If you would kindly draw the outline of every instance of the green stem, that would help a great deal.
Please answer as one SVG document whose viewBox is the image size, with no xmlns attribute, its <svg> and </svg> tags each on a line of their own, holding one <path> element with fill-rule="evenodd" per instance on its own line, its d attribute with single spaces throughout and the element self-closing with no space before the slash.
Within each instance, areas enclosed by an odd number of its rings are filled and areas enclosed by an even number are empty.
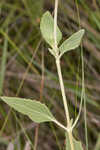
<svg viewBox="0 0 100 150">
<path fill-rule="evenodd" d="M 61 90 L 62 95 L 63 99 L 64 107 L 66 115 L 67 123 L 67 127 L 70 128 L 71 126 L 70 118 L 69 113 L 68 106 L 65 93 L 64 85 L 61 71 L 60 62 L 59 53 L 57 43 L 57 16 L 58 4 L 58 0 L 55 0 L 55 4 L 54 19 L 54 36 L 55 46 L 54 47 L 56 54 L 55 59 L 56 57 L 56 62 L 57 68 L 59 79 Z M 71 149 L 72 150 L 74 150 L 73 138 L 72 134 L 72 130 L 69 130 L 68 133 L 70 143 Z"/>
<path fill-rule="evenodd" d="M 59 58 L 56 59 L 56 64 L 58 73 L 59 79 L 61 90 L 62 95 L 63 99 L 63 102 L 65 111 L 67 122 L 67 127 L 70 128 L 71 128 L 71 125 L 69 113 L 68 106 L 66 98 L 64 85 L 61 71 L 60 62 Z M 69 138 L 70 142 L 71 150 L 74 150 L 73 138 L 72 134 L 72 130 L 69 130 L 68 133 Z"/>
<path fill-rule="evenodd" d="M 64 86 L 63 81 L 61 70 L 60 64 L 60 60 L 58 59 L 56 59 L 56 64 L 59 78 L 60 85 L 63 99 L 64 107 L 66 115 L 67 121 L 68 126 L 70 123 L 70 119 L 69 115 L 68 106 L 66 98 Z"/>
<path fill-rule="evenodd" d="M 54 47 L 57 54 L 57 16 L 58 4 L 58 0 L 55 0 L 55 4 L 54 17 L 54 35 L 55 47 Z"/>
<path fill-rule="evenodd" d="M 4 46 L 2 54 L 1 66 L 0 67 L 1 67 L 0 74 L 0 97 L 3 93 L 3 86 L 5 75 L 6 65 L 7 55 L 8 41 L 6 37 L 5 36 Z M 7 28 L 7 30 L 8 30 L 8 29 Z M 7 31 L 6 32 L 7 34 Z"/>
</svg>

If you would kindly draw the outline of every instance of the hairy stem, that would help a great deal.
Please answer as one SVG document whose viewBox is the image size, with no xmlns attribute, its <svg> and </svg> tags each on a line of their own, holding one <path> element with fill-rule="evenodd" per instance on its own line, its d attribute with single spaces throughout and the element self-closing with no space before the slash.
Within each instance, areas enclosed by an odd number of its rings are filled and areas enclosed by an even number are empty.
<svg viewBox="0 0 100 150">
<path fill-rule="evenodd" d="M 58 0 L 55 0 L 55 4 L 54 17 L 54 35 L 55 47 L 56 52 L 57 50 L 57 16 L 58 4 Z"/>
<path fill-rule="evenodd" d="M 70 123 L 70 119 L 69 115 L 68 106 L 66 98 L 64 86 L 63 81 L 61 70 L 60 64 L 60 60 L 58 59 L 56 59 L 56 64 L 59 78 L 60 85 L 63 99 L 64 107 L 66 115 L 67 121 L 67 127 Z"/>
<path fill-rule="evenodd" d="M 65 93 L 64 85 L 61 71 L 60 62 L 59 58 L 57 59 L 56 60 L 57 69 L 58 73 L 59 79 L 61 90 L 62 95 L 63 99 L 63 102 L 66 115 L 67 123 L 67 127 L 70 128 L 71 128 L 71 125 L 69 113 L 68 106 Z M 71 150 L 74 150 L 73 140 L 72 131 L 70 130 L 69 129 L 68 134 L 70 142 Z"/>
<path fill-rule="evenodd" d="M 60 62 L 59 54 L 58 50 L 57 41 L 57 16 L 58 4 L 58 0 L 55 0 L 55 4 L 54 19 L 54 38 L 55 44 L 54 48 L 55 48 L 56 55 L 55 59 L 56 57 L 56 64 L 58 73 L 59 79 L 61 90 L 62 95 L 63 99 L 63 102 L 66 115 L 67 123 L 67 127 L 70 128 L 71 128 L 71 125 L 69 113 L 68 106 L 65 93 L 64 85 L 61 71 Z M 70 130 L 69 129 L 68 133 L 70 144 L 71 150 L 74 150 L 74 146 L 73 141 L 72 131 Z"/>
</svg>

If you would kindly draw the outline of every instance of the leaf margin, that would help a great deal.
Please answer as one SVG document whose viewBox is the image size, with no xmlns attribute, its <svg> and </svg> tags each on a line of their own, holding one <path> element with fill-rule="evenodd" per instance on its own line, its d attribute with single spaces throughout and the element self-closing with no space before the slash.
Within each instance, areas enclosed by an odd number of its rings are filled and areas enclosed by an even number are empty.
<svg viewBox="0 0 100 150">
<path fill-rule="evenodd" d="M 84 36 L 85 30 L 84 29 L 80 29 L 80 30 L 74 33 L 60 45 L 59 49 L 60 53 L 60 57 L 65 53 L 69 51 L 73 50 L 79 46 L 82 40 L 83 34 Z M 71 47 L 72 45 L 72 38 L 78 37 L 80 34 L 80 39 L 79 37 L 78 42 L 76 45 L 77 46 Z M 67 48 L 67 49 L 65 48 L 66 46 Z M 73 39 L 76 40 L 77 40 L 77 39 Z M 81 31 L 81 35 L 80 33 Z M 69 44 L 69 42 L 70 42 L 70 43 Z M 69 47 L 70 48 L 68 48 L 68 47 Z"/>
<path fill-rule="evenodd" d="M 54 32 L 53 34 L 54 30 L 53 31 L 54 27 L 54 20 L 50 12 L 48 11 L 46 11 L 43 15 L 40 22 L 40 28 L 42 35 L 44 39 L 51 47 L 52 48 L 54 49 L 54 42 L 55 44 L 54 39 Z M 49 22 L 51 18 L 51 27 L 50 28 L 52 29 L 52 33 L 49 33 L 49 36 L 51 36 L 51 41 L 46 34 L 46 32 L 48 32 L 48 27 L 47 27 L 45 22 L 46 20 L 47 22 L 46 17 L 49 17 L 48 21 L 49 19 Z M 57 43 L 58 45 L 61 40 L 62 38 L 62 33 L 59 28 L 57 24 Z M 44 29 L 46 29 L 47 30 L 45 33 Z M 47 36 L 44 36 L 45 35 Z"/>
<path fill-rule="evenodd" d="M 28 116 L 31 120 L 37 123 L 47 122 L 54 121 L 56 120 L 54 116 L 52 114 L 48 108 L 45 104 L 38 102 L 40 101 L 34 100 L 23 98 L 13 97 L 1 96 L 0 99 L 2 99 L 2 101 L 3 101 L 15 110 L 23 114 Z M 44 109 L 48 112 L 47 113 L 44 118 L 46 117 L 49 119 L 42 121 L 44 120 L 38 121 L 38 119 L 36 120 L 32 119 L 32 115 L 30 114 L 28 113 L 30 112 L 22 112 L 22 110 L 19 110 L 17 109 L 13 106 L 11 106 L 15 104 L 9 104 L 8 100 L 6 99 L 11 99 L 9 101 L 15 98 L 17 100 L 26 102 L 27 100 L 27 103 L 31 102 L 32 103 L 36 103 L 36 105 L 38 105 L 43 108 L 46 108 Z M 24 106 L 25 108 L 25 105 Z"/>
</svg>

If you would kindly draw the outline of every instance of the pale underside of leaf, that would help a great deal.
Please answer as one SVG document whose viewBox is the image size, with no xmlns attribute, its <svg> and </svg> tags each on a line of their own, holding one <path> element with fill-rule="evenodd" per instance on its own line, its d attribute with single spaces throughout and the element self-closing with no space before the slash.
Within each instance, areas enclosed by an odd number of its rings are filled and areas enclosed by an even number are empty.
<svg viewBox="0 0 100 150">
<path fill-rule="evenodd" d="M 54 35 L 54 20 L 52 16 L 48 10 L 43 16 L 41 20 L 40 27 L 42 35 L 46 42 L 47 42 L 53 49 L 55 44 Z M 59 28 L 58 27 L 57 25 L 57 36 L 56 34 L 57 40 L 57 44 L 59 44 L 59 43 L 62 38 L 62 34 Z"/>
<path fill-rule="evenodd" d="M 35 100 L 26 99 L 13 97 L 1 97 L 2 100 L 10 106 L 19 112 L 23 114 L 28 116 L 29 118 L 38 123 L 52 121 L 56 120 L 55 119 L 45 104 L 43 104 Z"/>
<path fill-rule="evenodd" d="M 75 33 L 62 43 L 63 44 L 59 47 L 60 53 L 61 51 L 61 56 L 66 52 L 72 50 L 73 50 L 79 46 L 80 44 L 85 31 L 83 30 L 85 29 L 83 29 L 79 30 L 79 31 Z"/>
</svg>

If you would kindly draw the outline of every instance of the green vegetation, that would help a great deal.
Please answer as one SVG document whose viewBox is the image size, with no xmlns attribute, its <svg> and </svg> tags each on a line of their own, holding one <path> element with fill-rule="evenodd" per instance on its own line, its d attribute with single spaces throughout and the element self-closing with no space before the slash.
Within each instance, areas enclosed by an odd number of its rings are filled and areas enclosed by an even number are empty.
<svg viewBox="0 0 100 150">
<path fill-rule="evenodd" d="M 33 0 L 29 0 L 28 2 L 25 0 L 20 1 L 16 0 L 13 2 L 7 0 L 5 1 L 1 0 L 0 3 L 0 62 L 0 94 L 3 95 L 17 97 L 22 97 L 30 99 L 36 99 L 47 105 L 59 122 L 66 124 L 64 120 L 65 116 L 63 111 L 62 98 L 59 85 L 54 59 L 48 52 L 47 49 L 48 47 L 42 39 L 39 26 L 40 26 L 40 19 L 44 12 L 49 9 L 53 15 L 54 5 L 54 1 L 46 1 L 41 0 L 37 1 Z M 64 41 L 80 28 L 84 28 L 86 31 L 83 42 L 82 48 L 77 48 L 77 51 L 67 52 L 61 59 L 62 72 L 64 80 L 65 90 L 68 101 L 68 104 L 71 118 L 75 119 L 78 113 L 78 110 L 82 95 L 81 87 L 85 87 L 85 95 L 83 95 L 86 103 L 85 104 L 87 107 L 87 111 L 88 112 L 84 113 L 85 109 L 82 107 L 81 117 L 73 133 L 74 137 L 75 137 L 82 142 L 84 149 L 86 149 L 86 145 L 90 148 L 94 150 L 99 150 L 100 118 L 100 104 L 99 100 L 100 94 L 99 81 L 100 83 L 99 76 L 100 71 L 99 62 L 100 58 L 99 52 L 100 44 L 99 25 L 100 19 L 99 15 L 100 11 L 100 2 L 92 1 L 88 1 L 88 2 L 84 0 L 80 1 L 64 1 L 59 1 L 58 20 L 58 25 L 62 32 L 63 39 L 59 38 L 60 44 Z M 0 148 L 5 150 L 6 149 L 13 145 L 14 149 L 25 149 L 27 145 L 33 149 L 64 149 L 65 145 L 64 143 L 65 137 L 63 130 L 61 130 L 53 123 L 47 123 L 40 125 L 31 122 L 31 120 L 27 117 L 20 114 L 11 109 L 0 100 L 0 126 L 1 130 L 0 135 Z M 84 66 L 83 63 L 83 54 L 84 56 Z M 85 75 L 85 79 L 81 78 Z M 80 84 L 84 82 L 86 84 Z M 83 131 L 85 126 L 85 132 Z"/>
</svg>

